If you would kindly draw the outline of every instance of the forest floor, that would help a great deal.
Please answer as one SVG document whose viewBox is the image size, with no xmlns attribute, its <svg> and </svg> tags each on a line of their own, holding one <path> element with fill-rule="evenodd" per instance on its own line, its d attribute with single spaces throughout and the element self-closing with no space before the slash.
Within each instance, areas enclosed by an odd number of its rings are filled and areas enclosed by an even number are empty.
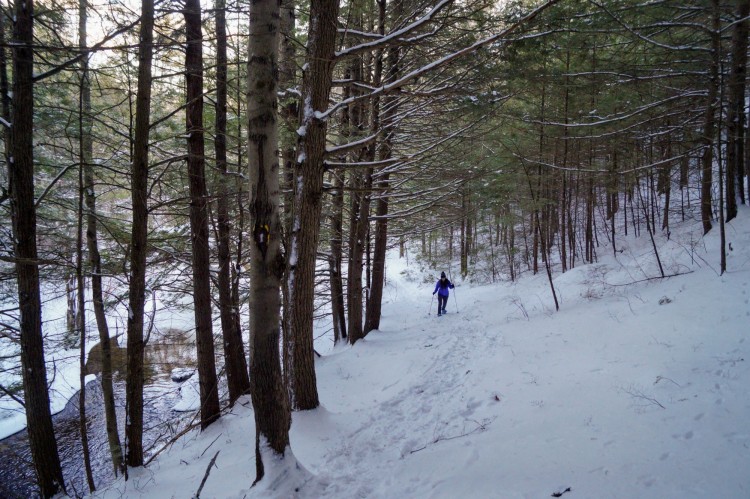
<svg viewBox="0 0 750 499">
<path fill-rule="evenodd" d="M 548 498 L 750 498 L 750 210 L 745 208 L 727 228 L 727 273 L 719 275 L 718 227 L 703 240 L 698 222 L 672 228 L 671 239 L 657 238 L 659 254 L 667 278 L 661 279 L 649 236 L 619 240 L 617 257 L 600 250 L 599 263 L 579 266 L 553 279 L 561 308 L 556 312 L 546 275 L 524 275 L 518 282 L 475 285 L 458 281 L 445 316 L 437 318 L 430 294 L 441 269 L 420 268 L 420 261 L 390 258 L 381 328 L 354 345 L 332 346 L 329 337 L 318 338 L 316 346 L 324 355 L 315 364 L 321 408 L 292 414 L 291 450 L 283 461 L 266 463 L 266 478 L 254 488 L 254 420 L 249 398 L 201 434 L 197 431 L 183 437 L 146 469 L 132 471 L 130 481 L 118 481 L 95 497 L 184 498 L 194 496 L 215 456 L 200 497 L 233 498 L 271 497 L 328 498 Z"/>
</svg>

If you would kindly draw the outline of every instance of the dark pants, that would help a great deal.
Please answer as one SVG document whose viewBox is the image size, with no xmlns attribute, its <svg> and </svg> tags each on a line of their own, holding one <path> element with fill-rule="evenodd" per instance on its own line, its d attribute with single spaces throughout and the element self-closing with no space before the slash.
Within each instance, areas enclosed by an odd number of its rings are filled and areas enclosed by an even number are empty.
<svg viewBox="0 0 750 499">
<path fill-rule="evenodd" d="M 443 310 L 444 312 L 448 301 L 448 296 L 443 296 L 438 294 L 438 316 Z"/>
</svg>

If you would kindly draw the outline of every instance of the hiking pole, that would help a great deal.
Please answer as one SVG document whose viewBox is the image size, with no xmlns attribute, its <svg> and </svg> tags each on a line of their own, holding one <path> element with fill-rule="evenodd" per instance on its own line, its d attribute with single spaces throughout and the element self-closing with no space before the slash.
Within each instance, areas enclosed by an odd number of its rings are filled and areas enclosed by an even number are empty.
<svg viewBox="0 0 750 499">
<path fill-rule="evenodd" d="M 434 295 L 433 293 L 429 309 L 428 310 L 428 316 L 431 315 L 431 310 L 432 304 L 434 301 Z"/>
</svg>

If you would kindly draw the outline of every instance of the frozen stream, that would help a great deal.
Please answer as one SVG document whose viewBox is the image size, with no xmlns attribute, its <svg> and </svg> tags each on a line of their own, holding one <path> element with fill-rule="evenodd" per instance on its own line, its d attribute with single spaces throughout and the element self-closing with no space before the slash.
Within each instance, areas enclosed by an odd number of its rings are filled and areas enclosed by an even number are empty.
<svg viewBox="0 0 750 499">
<path fill-rule="evenodd" d="M 147 372 L 151 374 L 147 378 L 144 393 L 144 448 L 152 451 L 190 422 L 195 412 L 177 412 L 172 409 L 180 399 L 180 383 L 173 382 L 170 378 L 171 368 L 185 365 L 185 352 L 194 348 L 187 344 L 149 345 L 147 349 Z M 79 425 L 78 394 L 75 394 L 62 411 L 53 416 L 53 421 L 68 494 L 72 497 L 78 497 L 88 491 L 84 467 Z M 29 448 L 27 431 L 25 429 L 0 441 L 0 497 L 12 499 L 39 496 Z M 100 380 L 100 376 L 86 385 L 86 405 L 88 434 L 95 485 L 99 488 L 111 482 L 114 477 L 108 446 Z M 120 437 L 124 443 L 125 397 L 125 382 L 115 377 L 115 391 Z"/>
</svg>

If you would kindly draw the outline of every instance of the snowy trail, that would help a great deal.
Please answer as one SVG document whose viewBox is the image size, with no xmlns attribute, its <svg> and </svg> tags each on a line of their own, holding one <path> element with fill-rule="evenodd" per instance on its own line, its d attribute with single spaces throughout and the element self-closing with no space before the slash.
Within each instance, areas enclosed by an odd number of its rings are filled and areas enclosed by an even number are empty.
<svg viewBox="0 0 750 499">
<path fill-rule="evenodd" d="M 323 457 L 327 468 L 336 472 L 320 478 L 329 484 L 322 493 L 327 497 L 383 497 L 394 485 L 387 477 L 393 477 L 410 456 L 439 443 L 482 431 L 497 416 L 480 409 L 490 403 L 490 396 L 483 402 L 470 395 L 467 385 L 473 379 L 473 366 L 482 364 L 482 359 L 497 358 L 498 335 L 487 335 L 488 326 L 470 314 L 464 315 L 453 313 L 439 319 L 435 316 L 404 322 L 400 316 L 397 325 L 385 322 L 382 331 L 372 333 L 352 350 L 362 349 L 367 350 L 381 342 L 400 343 L 399 351 L 411 362 L 407 365 L 395 361 L 393 367 L 400 366 L 405 370 L 399 379 L 382 387 L 385 397 L 353 403 L 347 398 L 322 403 L 338 426 L 346 429 L 338 443 L 328 449 Z M 429 475 L 421 479 L 415 477 L 411 486 L 402 493 L 411 496 L 429 490 Z M 368 414 L 354 428 L 346 425 L 346 411 Z M 294 453 L 304 465 L 304 452 L 298 449 Z M 403 308 L 418 307 L 401 302 Z M 300 431 L 297 442 L 305 437 Z M 374 477 L 368 482 L 362 477 Z M 368 351 L 361 356 L 373 354 Z"/>
<path fill-rule="evenodd" d="M 563 498 L 744 499 L 750 496 L 750 338 L 750 209 L 746 211 L 728 232 L 736 250 L 728 255 L 731 272 L 719 277 L 705 248 L 717 248 L 715 234 L 694 248 L 686 243 L 699 237 L 675 231 L 660 247 L 662 263 L 677 277 L 650 280 L 658 274 L 647 239 L 622 241 L 617 258 L 603 256 L 597 264 L 579 266 L 554 278 L 562 308 L 555 313 L 546 276 L 524 275 L 519 282 L 456 287 L 460 314 L 452 295 L 446 317 L 426 316 L 434 281 L 413 263 L 391 260 L 391 282 L 386 290 L 381 327 L 353 346 L 340 344 L 315 361 L 321 408 L 293 413 L 290 440 L 294 458 L 277 466 L 278 476 L 253 489 L 253 413 L 248 402 L 201 434 L 192 434 L 128 483 L 120 483 L 99 497 L 188 497 L 195 492 L 215 448 L 222 451 L 200 497 L 231 498 L 372 499 L 542 498 L 571 489 Z"/>
</svg>

